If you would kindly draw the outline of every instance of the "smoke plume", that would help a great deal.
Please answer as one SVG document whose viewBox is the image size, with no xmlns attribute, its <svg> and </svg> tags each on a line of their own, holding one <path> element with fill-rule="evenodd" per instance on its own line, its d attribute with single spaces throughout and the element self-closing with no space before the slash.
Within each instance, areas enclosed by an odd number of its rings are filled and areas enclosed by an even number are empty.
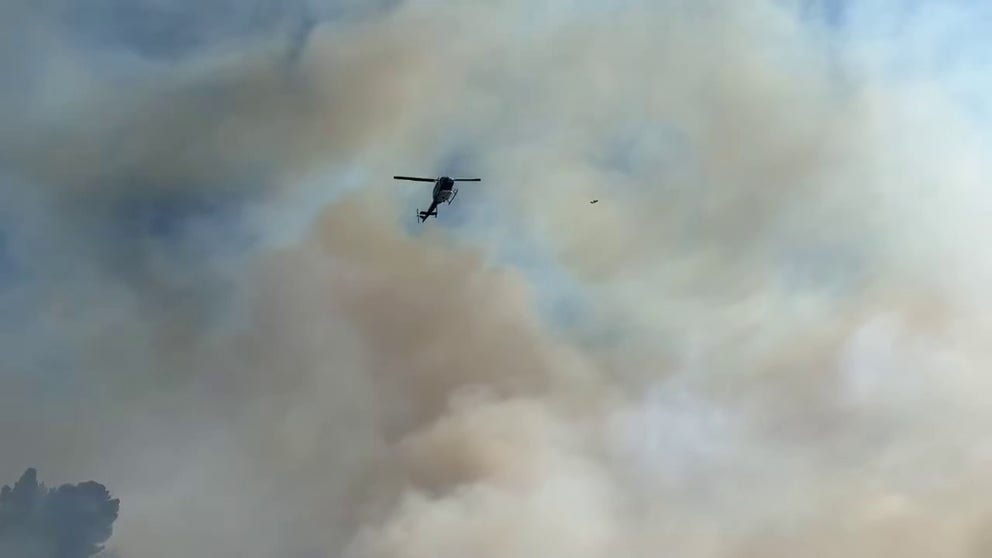
<svg viewBox="0 0 992 558">
<path fill-rule="evenodd" d="M 963 2 L 629 1 L 608 3 L 501 0 L 483 3 L 299 1 L 274 11 L 273 2 L 172 2 L 95 2 L 84 12 L 55 1 L 0 7 L 0 71 L 17 79 L 0 84 L 0 296 L 0 441 L 0 474 L 18 475 L 29 461 L 58 476 L 107 479 L 128 507 L 115 524 L 116 503 L 96 484 L 45 492 L 30 474 L 4 495 L 1 541 L 19 548 L 54 541 L 91 554 L 115 525 L 111 552 L 121 557 L 459 558 L 750 557 L 981 557 L 989 553 L 992 438 L 986 433 L 992 260 L 980 247 L 989 234 L 988 88 L 982 71 L 987 10 Z M 429 189 L 388 180 L 394 175 L 482 175 L 426 225 L 414 223 L 414 209 L 428 202 Z"/>
</svg>

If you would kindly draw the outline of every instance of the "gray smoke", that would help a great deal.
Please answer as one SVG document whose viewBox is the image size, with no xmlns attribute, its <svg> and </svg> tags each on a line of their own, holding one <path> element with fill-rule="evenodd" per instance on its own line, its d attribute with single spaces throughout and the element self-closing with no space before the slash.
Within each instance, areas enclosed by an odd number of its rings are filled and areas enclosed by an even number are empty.
<svg viewBox="0 0 992 558">
<path fill-rule="evenodd" d="M 136 2 L 128 18 L 164 13 L 167 30 L 188 32 L 189 45 L 166 57 L 174 36 L 152 46 L 120 29 L 93 51 L 31 2 L 18 2 L 0 22 L 0 62 L 16 80 L 0 83 L 5 125 L 0 131 L 0 355 L 0 440 L 20 451 L 0 456 L 0 474 L 21 473 L 27 454 L 51 474 L 107 478 L 128 503 L 109 549 L 124 557 L 546 558 L 739 558 L 811 555 L 828 558 L 987 556 L 991 488 L 988 390 L 992 261 L 979 245 L 991 234 L 987 129 L 963 99 L 981 75 L 930 57 L 943 33 L 965 31 L 973 17 L 957 3 L 872 4 L 763 0 L 400 2 L 309 2 L 304 14 L 362 13 L 275 32 L 251 22 L 252 2 Z M 483 175 L 485 183 L 463 192 L 438 223 L 406 227 L 427 191 L 391 183 L 389 175 L 457 172 Z M 88 40 L 115 17 L 94 12 Z"/>
<path fill-rule="evenodd" d="M 38 482 L 36 469 L 28 469 L 12 487 L 4 485 L 0 491 L 0 555 L 4 558 L 85 558 L 96 555 L 103 549 L 103 544 L 111 537 L 113 524 L 119 515 L 119 499 L 112 499 L 104 485 L 91 481 L 73 485 L 66 484 L 50 489 Z"/>
</svg>

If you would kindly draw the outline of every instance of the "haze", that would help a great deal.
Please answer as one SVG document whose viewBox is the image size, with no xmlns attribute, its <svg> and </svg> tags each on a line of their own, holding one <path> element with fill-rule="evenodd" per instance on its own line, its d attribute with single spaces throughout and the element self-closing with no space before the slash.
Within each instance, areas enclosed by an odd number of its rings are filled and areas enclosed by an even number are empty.
<svg viewBox="0 0 992 558">
<path fill-rule="evenodd" d="M 121 503 L 104 556 L 123 558 L 570 558 L 983 557 L 992 554 L 990 392 L 992 281 L 988 79 L 990 7 L 965 1 L 719 0 L 530 1 L 142 0 L 15 0 L 0 6 L 0 248 L 0 484 L 13 483 L 30 467 L 49 485 L 96 480 Z M 482 176 L 422 226 L 414 214 L 429 203 L 430 184 L 392 182 L 394 175 Z"/>
</svg>

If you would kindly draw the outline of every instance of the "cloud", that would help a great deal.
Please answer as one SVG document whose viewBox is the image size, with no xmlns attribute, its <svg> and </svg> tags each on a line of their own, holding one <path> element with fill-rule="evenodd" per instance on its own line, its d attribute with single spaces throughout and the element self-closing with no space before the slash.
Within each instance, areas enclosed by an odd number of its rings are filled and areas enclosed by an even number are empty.
<svg viewBox="0 0 992 558">
<path fill-rule="evenodd" d="M 0 556 L 31 558 L 84 558 L 98 554 L 112 533 L 112 525 L 118 516 L 119 500 L 110 498 L 110 494 L 103 485 L 90 481 L 75 485 L 66 484 L 50 490 L 39 483 L 35 469 L 28 469 L 12 487 L 4 485 L 0 494 Z"/>
<path fill-rule="evenodd" d="M 217 25 L 214 3 L 178 6 L 163 22 L 197 39 L 165 58 L 107 28 L 124 21 L 100 12 L 72 38 L 40 12 L 30 12 L 31 32 L 3 35 L 49 65 L 43 69 L 2 58 L 26 77 L 23 92 L 1 87 L 11 125 L 0 133 L 4 202 L 0 214 L 10 272 L 0 296 L 0 342 L 10 364 L 0 374 L 0 436 L 20 450 L 0 458 L 0 473 L 22 472 L 25 458 L 60 476 L 99 474 L 128 502 L 110 549 L 124 558 L 186 555 L 393 558 L 464 556 L 792 556 L 979 556 L 988 515 L 986 367 L 988 259 L 974 245 L 987 235 L 985 136 L 944 76 L 878 46 L 876 12 L 824 3 L 830 26 L 810 21 L 809 3 L 625 2 L 604 10 L 586 3 L 538 3 L 503 0 L 484 4 L 395 3 L 352 18 L 342 2 L 309 5 L 318 22 L 302 43 L 233 9 L 231 24 Z M 412 232 L 404 222 L 427 191 L 387 182 L 392 173 L 449 173 L 452 165 L 486 178 L 479 188 L 466 187 L 447 214 L 471 219 L 430 223 Z M 898 41 L 902 52 L 926 52 L 931 37 L 922 6 Z M 540 312 L 548 291 L 572 305 L 570 324 Z M 523 253 L 534 265 L 524 271 L 506 261 Z M 893 60 L 917 71 L 892 73 Z"/>
</svg>

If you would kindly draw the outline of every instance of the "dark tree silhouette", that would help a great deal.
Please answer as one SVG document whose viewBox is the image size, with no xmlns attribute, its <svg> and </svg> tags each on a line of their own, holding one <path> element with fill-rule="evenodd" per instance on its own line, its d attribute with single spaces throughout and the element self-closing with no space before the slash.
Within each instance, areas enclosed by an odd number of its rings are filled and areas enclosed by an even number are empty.
<svg viewBox="0 0 992 558">
<path fill-rule="evenodd" d="M 119 514 L 119 499 L 111 499 L 107 489 L 101 484 L 91 481 L 74 485 L 66 484 L 50 490 L 37 481 L 37 471 L 29 468 L 12 487 L 4 485 L 0 491 L 0 558 L 87 558 L 100 552 L 112 533 L 112 526 Z"/>
</svg>

